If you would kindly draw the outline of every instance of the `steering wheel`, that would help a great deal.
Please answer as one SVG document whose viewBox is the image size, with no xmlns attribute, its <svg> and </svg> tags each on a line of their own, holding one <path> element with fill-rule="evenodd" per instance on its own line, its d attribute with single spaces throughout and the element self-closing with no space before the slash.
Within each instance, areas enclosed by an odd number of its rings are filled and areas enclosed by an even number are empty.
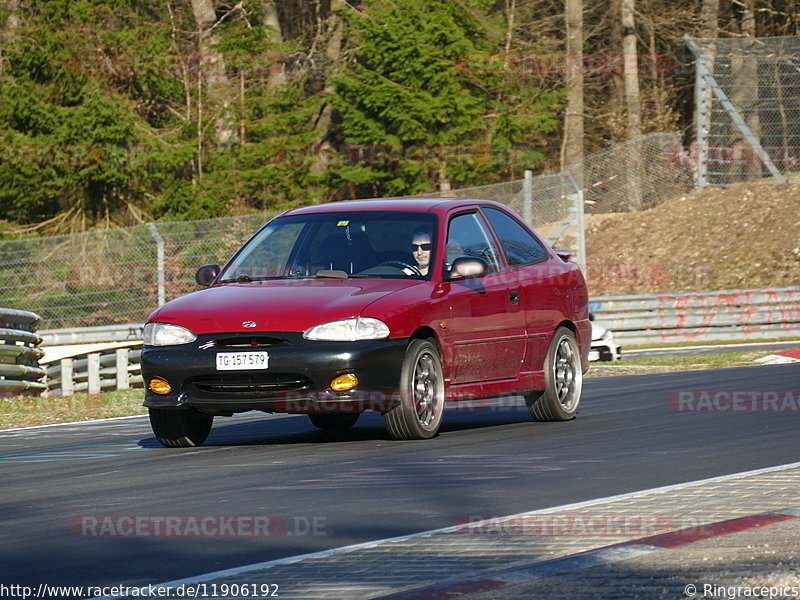
<svg viewBox="0 0 800 600">
<path fill-rule="evenodd" d="M 377 266 L 389 266 L 394 267 L 399 269 L 408 275 L 415 275 L 422 276 L 422 274 L 416 266 L 401 260 L 391 260 L 382 262 Z M 407 271 L 411 271 L 410 273 Z"/>
</svg>

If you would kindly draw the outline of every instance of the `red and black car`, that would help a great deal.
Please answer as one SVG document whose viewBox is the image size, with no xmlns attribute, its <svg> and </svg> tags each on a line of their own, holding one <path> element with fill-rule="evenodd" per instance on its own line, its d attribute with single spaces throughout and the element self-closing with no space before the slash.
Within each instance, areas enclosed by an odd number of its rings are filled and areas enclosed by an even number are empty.
<svg viewBox="0 0 800 600">
<path fill-rule="evenodd" d="M 255 234 L 222 269 L 215 264 L 199 268 L 196 280 L 206 288 L 166 303 L 151 315 L 145 327 L 141 369 L 147 386 L 145 401 L 155 435 L 166 446 L 195 446 L 205 441 L 214 417 L 252 410 L 308 414 L 313 424 L 324 429 L 350 428 L 365 409 L 381 412 L 388 434 L 397 439 L 429 438 L 437 434 L 446 402 L 520 394 L 536 420 L 569 420 L 577 413 L 591 340 L 586 284 L 579 268 L 562 253 L 556 253 L 512 211 L 497 202 L 466 200 L 406 199 L 344 202 L 293 209 L 278 216 Z"/>
</svg>

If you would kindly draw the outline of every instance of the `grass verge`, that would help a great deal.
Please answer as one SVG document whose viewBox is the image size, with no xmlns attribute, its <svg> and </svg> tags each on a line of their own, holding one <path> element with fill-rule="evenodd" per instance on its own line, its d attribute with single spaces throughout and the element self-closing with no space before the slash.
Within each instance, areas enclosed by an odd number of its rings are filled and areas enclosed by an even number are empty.
<svg viewBox="0 0 800 600">
<path fill-rule="evenodd" d="M 752 351 L 711 354 L 648 357 L 614 362 L 593 363 L 586 377 L 597 377 L 621 375 L 660 373 L 697 370 L 730 368 L 754 365 L 754 360 L 768 354 L 768 351 L 762 350 L 758 351 Z"/>
<path fill-rule="evenodd" d="M 146 414 L 146 409 L 141 406 L 145 392 L 140 389 L 131 389 L 95 394 L 76 393 L 72 396 L 60 397 L 17 396 L 0 399 L 0 429 L 4 429 L 115 417 Z"/>
</svg>

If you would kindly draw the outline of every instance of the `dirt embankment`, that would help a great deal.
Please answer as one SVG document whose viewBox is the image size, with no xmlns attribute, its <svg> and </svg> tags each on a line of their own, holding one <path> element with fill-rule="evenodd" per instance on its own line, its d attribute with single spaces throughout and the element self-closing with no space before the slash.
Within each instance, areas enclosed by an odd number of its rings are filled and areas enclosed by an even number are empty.
<svg viewBox="0 0 800 600">
<path fill-rule="evenodd" d="M 707 188 L 664 203 L 652 209 L 637 213 L 586 215 L 587 277 L 591 296 L 680 292 L 791 286 L 800 284 L 800 176 L 793 176 L 786 185 L 778 185 L 770 181 L 747 182 L 726 189 Z"/>
</svg>

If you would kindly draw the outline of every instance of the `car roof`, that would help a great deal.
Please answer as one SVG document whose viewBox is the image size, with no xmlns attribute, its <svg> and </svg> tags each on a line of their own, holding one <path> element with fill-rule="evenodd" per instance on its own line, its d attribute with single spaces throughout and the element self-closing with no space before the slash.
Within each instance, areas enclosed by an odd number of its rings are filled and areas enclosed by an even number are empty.
<svg viewBox="0 0 800 600">
<path fill-rule="evenodd" d="M 388 199 L 351 200 L 317 205 L 306 206 L 288 210 L 283 215 L 337 212 L 364 211 L 384 211 L 389 210 L 423 212 L 445 212 L 461 206 L 472 206 L 476 204 L 504 207 L 501 203 L 487 200 L 440 198 L 390 198 Z"/>
</svg>

